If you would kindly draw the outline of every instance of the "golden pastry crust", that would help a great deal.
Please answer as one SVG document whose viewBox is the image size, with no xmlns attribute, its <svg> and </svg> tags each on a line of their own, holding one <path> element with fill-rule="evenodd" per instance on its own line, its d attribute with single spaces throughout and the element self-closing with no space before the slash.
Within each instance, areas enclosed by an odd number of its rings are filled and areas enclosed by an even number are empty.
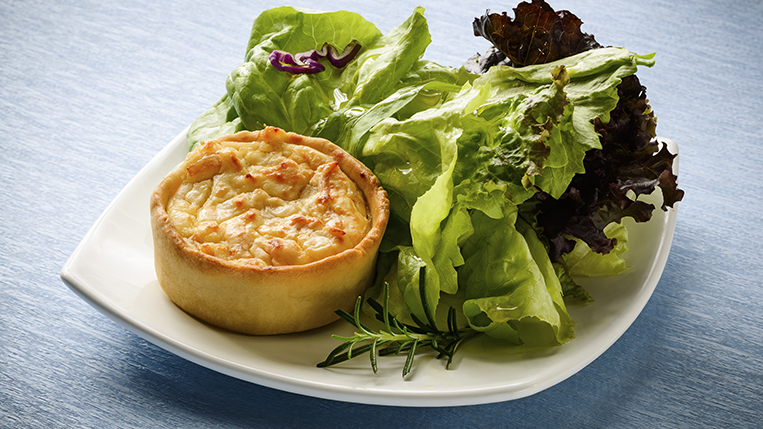
<svg viewBox="0 0 763 429">
<path fill-rule="evenodd" d="M 302 136 L 269 127 L 257 132 L 241 132 L 216 139 L 195 150 L 158 185 L 151 197 L 151 218 L 156 270 L 160 285 L 173 302 L 188 313 L 214 325 L 242 333 L 263 335 L 303 331 L 325 325 L 337 319 L 335 309 L 350 310 L 372 281 L 378 248 L 389 218 L 389 201 L 378 180 L 367 167 L 328 140 Z M 267 198 L 243 198 L 264 187 L 272 204 L 262 203 Z M 268 215 L 273 223 L 262 232 L 254 230 Z M 259 187 L 244 182 L 259 177 L 257 172 L 262 173 Z M 283 209 L 287 201 L 298 201 L 291 207 Z M 277 214 L 262 214 L 275 207 Z"/>
</svg>

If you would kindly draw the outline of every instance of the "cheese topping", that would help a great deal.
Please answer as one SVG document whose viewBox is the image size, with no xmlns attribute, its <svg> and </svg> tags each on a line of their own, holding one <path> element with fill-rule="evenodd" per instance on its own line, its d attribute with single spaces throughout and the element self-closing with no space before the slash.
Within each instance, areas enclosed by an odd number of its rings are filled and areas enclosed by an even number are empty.
<svg viewBox="0 0 763 429">
<path fill-rule="evenodd" d="M 188 175 L 168 202 L 167 211 L 171 221 L 187 245 L 207 254 L 239 264 L 261 266 L 302 265 L 325 258 L 356 246 L 370 230 L 371 220 L 363 194 L 332 157 L 307 146 L 287 143 L 275 138 L 269 141 L 239 142 L 206 142 L 189 154 L 184 164 Z"/>
</svg>

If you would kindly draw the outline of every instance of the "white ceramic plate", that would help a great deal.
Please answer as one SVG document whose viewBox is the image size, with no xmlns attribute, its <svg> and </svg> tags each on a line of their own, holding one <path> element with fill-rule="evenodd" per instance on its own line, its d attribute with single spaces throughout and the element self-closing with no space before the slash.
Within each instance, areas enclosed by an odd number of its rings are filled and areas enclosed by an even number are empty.
<svg viewBox="0 0 763 429">
<path fill-rule="evenodd" d="M 655 289 L 667 260 L 677 215 L 673 209 L 667 212 L 656 209 L 652 221 L 645 224 L 628 223 L 631 238 L 625 260 L 633 267 L 626 273 L 613 278 L 586 279 L 580 280 L 597 300 L 588 306 L 570 306 L 570 314 L 577 323 L 576 339 L 560 347 L 536 350 L 496 346 L 479 340 L 468 341 L 457 354 L 452 370 L 444 370 L 444 362 L 427 353 L 416 358 L 412 372 L 405 380 L 401 376 L 403 356 L 379 358 L 379 373 L 373 375 L 367 356 L 326 369 L 316 367 L 338 343 L 329 336 L 334 333 L 351 335 L 353 327 L 341 321 L 323 328 L 305 333 L 265 337 L 245 336 L 218 329 L 192 318 L 172 304 L 158 285 L 153 266 L 153 249 L 149 223 L 149 195 L 161 179 L 185 157 L 187 148 L 184 131 L 153 159 L 120 193 L 95 223 L 63 267 L 61 277 L 74 292 L 111 319 L 149 341 L 184 358 L 216 371 L 257 384 L 300 394 L 343 401 L 394 406 L 458 406 L 512 400 L 536 393 L 561 382 L 582 369 L 610 347 L 636 319 Z M 677 153 L 677 144 L 666 139 L 670 152 Z"/>
</svg>

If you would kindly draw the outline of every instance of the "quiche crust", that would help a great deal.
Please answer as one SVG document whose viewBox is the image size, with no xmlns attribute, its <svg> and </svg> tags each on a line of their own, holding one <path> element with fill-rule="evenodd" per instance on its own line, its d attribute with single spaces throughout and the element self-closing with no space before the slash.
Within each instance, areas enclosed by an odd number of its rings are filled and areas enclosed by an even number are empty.
<svg viewBox="0 0 763 429">
<path fill-rule="evenodd" d="M 328 140 L 303 136 L 270 127 L 254 132 L 244 131 L 207 142 L 188 154 L 184 162 L 162 180 L 151 195 L 150 208 L 156 274 L 160 285 L 170 299 L 185 312 L 215 326 L 246 334 L 265 335 L 298 332 L 323 326 L 337 319 L 336 309 L 351 310 L 373 280 L 376 255 L 389 218 L 389 200 L 379 181 L 367 167 Z M 256 197 L 264 191 L 268 197 Z"/>
</svg>

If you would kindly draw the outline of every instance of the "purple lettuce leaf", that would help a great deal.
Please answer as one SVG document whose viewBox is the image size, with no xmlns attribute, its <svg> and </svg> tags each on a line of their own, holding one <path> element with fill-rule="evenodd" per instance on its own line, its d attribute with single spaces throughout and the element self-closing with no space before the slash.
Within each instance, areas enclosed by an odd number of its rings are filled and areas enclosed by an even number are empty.
<svg viewBox="0 0 763 429">
<path fill-rule="evenodd" d="M 508 58 L 514 67 L 547 63 L 592 49 L 600 47 L 592 35 L 582 32 L 580 28 L 583 22 L 575 15 L 565 10 L 556 12 L 544 0 L 533 0 L 532 3 L 522 2 L 514 9 L 515 19 L 510 18 L 506 12 L 499 14 L 492 14 L 488 12 L 480 18 L 474 18 L 473 27 L 475 36 L 481 36 L 492 42 L 496 49 Z"/>
<path fill-rule="evenodd" d="M 663 211 L 683 198 L 684 192 L 677 187 L 677 177 L 673 174 L 672 165 L 675 156 L 664 147 L 660 149 L 656 141 L 656 120 L 646 97 L 646 90 L 634 74 L 624 79 L 618 87 L 619 102 L 606 124 L 598 118 L 594 122 L 603 149 L 590 149 L 584 158 L 585 173 L 576 175 L 566 191 L 557 200 L 542 191 L 525 203 L 522 211 L 526 217 L 535 218 L 533 223 L 548 243 L 550 258 L 556 263 L 561 254 L 570 252 L 575 245 L 569 236 L 581 239 L 595 252 L 606 254 L 614 248 L 617 240 L 607 238 L 603 231 L 606 225 L 630 217 L 639 222 L 651 220 L 654 205 L 634 200 L 628 196 L 630 190 L 636 195 L 651 194 L 658 186 L 663 192 Z M 551 62 L 602 46 L 591 35 L 581 31 L 582 21 L 569 11 L 554 11 L 544 0 L 533 0 L 531 4 L 523 1 L 514 10 L 516 18 L 512 19 L 506 14 L 486 14 L 473 21 L 475 36 L 482 36 L 494 44 L 486 54 L 472 57 L 465 64 L 466 69 L 475 73 L 483 73 L 496 64 L 517 67 Z"/>
<path fill-rule="evenodd" d="M 614 246 L 617 240 L 607 238 L 602 229 L 611 222 L 619 222 L 625 217 L 630 217 L 640 223 L 650 220 L 655 207 L 651 204 L 631 199 L 627 191 L 633 191 L 635 195 L 651 194 L 659 185 L 663 194 L 663 210 L 681 200 L 685 192 L 677 188 L 677 177 L 673 174 L 672 165 L 675 155 L 670 153 L 664 145 L 661 149 L 655 139 L 655 119 L 647 101 L 645 90 L 636 76 L 632 75 L 624 79 L 618 88 L 619 102 L 607 124 L 602 123 L 598 118 L 595 122 L 596 130 L 601 136 L 602 149 L 594 149 L 587 152 L 584 162 L 586 172 L 575 176 L 565 193 L 557 200 L 543 193 L 534 195 L 537 222 L 549 244 L 549 251 L 552 261 L 558 260 L 559 256 L 572 250 L 574 243 L 567 235 L 581 239 L 598 253 L 607 254 Z"/>
</svg>

